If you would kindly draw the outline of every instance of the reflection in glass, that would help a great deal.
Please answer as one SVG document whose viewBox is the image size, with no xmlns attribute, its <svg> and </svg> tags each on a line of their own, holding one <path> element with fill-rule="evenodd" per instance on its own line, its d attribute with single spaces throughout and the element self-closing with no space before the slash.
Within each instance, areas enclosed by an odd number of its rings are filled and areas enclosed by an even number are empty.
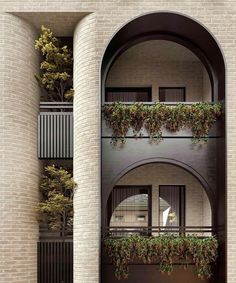
<svg viewBox="0 0 236 283">
<path fill-rule="evenodd" d="M 140 231 L 140 227 L 147 227 L 149 224 L 149 192 L 148 188 L 142 187 L 131 187 L 121 186 L 113 189 L 112 194 L 110 198 L 110 216 L 109 227 L 127 227 L 123 229 L 130 231 L 128 234 L 132 234 L 141 232 L 141 233 L 146 231 Z M 118 234 L 121 235 L 121 233 Z"/>
<path fill-rule="evenodd" d="M 159 218 L 160 226 L 168 227 L 175 226 L 179 226 L 184 225 L 184 212 L 183 210 L 185 201 L 183 192 L 184 192 L 183 186 L 177 186 L 173 185 L 167 186 L 168 185 L 164 185 L 159 187 L 159 212 L 160 210 Z"/>
</svg>

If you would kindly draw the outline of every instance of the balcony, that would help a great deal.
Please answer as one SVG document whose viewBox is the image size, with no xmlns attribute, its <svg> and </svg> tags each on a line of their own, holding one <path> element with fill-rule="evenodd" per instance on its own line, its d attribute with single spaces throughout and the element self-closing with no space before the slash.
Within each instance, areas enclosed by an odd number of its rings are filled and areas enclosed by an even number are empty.
<svg viewBox="0 0 236 283">
<path fill-rule="evenodd" d="M 193 138 L 193 134 L 189 128 L 187 127 L 181 127 L 180 130 L 168 130 L 165 126 L 161 127 L 162 137 L 163 139 L 178 138 L 184 138 L 191 139 Z M 134 132 L 130 126 L 125 136 L 126 140 L 133 139 L 149 139 L 150 135 L 145 128 L 146 127 L 141 127 L 140 131 L 136 134 L 134 134 Z M 209 139 L 213 138 L 217 138 L 221 137 L 222 132 L 221 129 L 222 120 L 218 119 L 217 119 L 215 123 L 213 123 L 212 127 L 211 127 L 207 138 Z M 114 136 L 114 132 L 113 132 L 111 127 L 106 122 L 104 115 L 103 114 L 102 125 L 102 138 L 111 140 L 112 136 Z M 178 107 L 179 103 L 162 102 L 161 105 L 166 106 L 171 108 Z M 181 102 L 181 105 L 186 106 L 192 106 L 198 104 L 195 102 Z M 144 102 L 146 103 L 142 103 L 142 105 L 150 107 L 155 105 L 155 102 Z M 133 107 L 131 106 L 135 103 L 125 102 L 121 102 L 123 106 Z M 104 103 L 104 107 L 108 107 L 111 106 L 112 108 L 113 103 L 109 102 Z M 208 103 L 208 105 L 214 105 L 214 103 Z M 116 138 L 120 139 L 123 137 L 119 136 Z"/>
<path fill-rule="evenodd" d="M 107 230 L 107 237 L 104 237 L 102 255 L 103 271 L 103 282 L 146 282 L 145 279 L 152 283 L 157 282 L 171 283 L 178 282 L 191 282 L 198 283 L 203 282 L 208 283 L 213 281 L 207 277 L 215 269 L 215 262 L 217 255 L 218 243 L 215 237 L 211 237 L 212 227 L 197 227 L 191 226 L 177 227 L 164 227 L 158 226 L 156 227 L 146 227 L 146 230 L 139 227 L 109 227 Z M 202 261 L 203 265 L 203 269 L 195 262 L 198 255 L 199 246 L 205 246 L 204 251 L 204 255 L 207 260 L 209 254 L 210 263 Z M 192 247 L 196 245 L 196 250 Z M 121 237 L 121 233 L 125 233 Z"/>
<path fill-rule="evenodd" d="M 73 158 L 73 104 L 69 102 L 40 102 L 40 112 L 38 118 L 38 158 L 43 159 L 69 159 Z"/>
</svg>

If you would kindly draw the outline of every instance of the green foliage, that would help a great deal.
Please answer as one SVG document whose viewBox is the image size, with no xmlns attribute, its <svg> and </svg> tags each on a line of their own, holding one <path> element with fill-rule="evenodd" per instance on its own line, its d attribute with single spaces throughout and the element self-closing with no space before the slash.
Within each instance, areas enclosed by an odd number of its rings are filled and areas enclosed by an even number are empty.
<svg viewBox="0 0 236 283">
<path fill-rule="evenodd" d="M 210 129 L 216 120 L 219 119 L 222 114 L 222 104 L 218 103 L 214 104 L 210 104 L 205 102 L 188 105 L 178 104 L 175 106 L 170 106 L 160 103 L 156 103 L 153 105 L 145 105 L 141 103 L 135 103 L 131 105 L 123 104 L 119 102 L 103 106 L 103 112 L 104 118 L 107 124 L 113 131 L 112 142 L 115 146 L 118 142 L 125 143 L 125 137 L 129 129 L 132 128 L 135 137 L 142 136 L 142 129 L 146 129 L 146 130 L 150 137 L 150 141 L 154 142 L 162 140 L 162 128 L 164 127 L 168 130 L 174 132 L 181 130 L 183 128 L 189 128 L 192 132 L 194 142 L 207 141 Z"/>
<path fill-rule="evenodd" d="M 213 105 L 206 103 L 196 103 L 198 104 L 193 104 L 190 108 L 186 110 L 186 114 L 188 118 L 187 123 L 188 126 L 191 130 L 193 134 L 193 138 L 195 141 L 199 141 L 201 137 L 205 138 L 206 139 L 210 129 L 212 126 L 216 121 L 222 114 L 222 105 L 218 103 Z"/>
<path fill-rule="evenodd" d="M 62 168 L 56 168 L 54 165 L 45 167 L 45 173 L 42 178 L 40 186 L 40 190 L 42 194 L 42 201 L 38 204 L 38 208 L 39 216 L 40 220 L 46 222 L 51 230 L 58 231 L 62 232 L 62 237 L 64 237 L 66 232 L 72 232 L 73 208 L 73 200 L 74 190 L 76 185 L 70 173 Z"/>
<path fill-rule="evenodd" d="M 52 31 L 42 25 L 40 37 L 35 41 L 35 48 L 41 52 L 43 59 L 40 66 L 41 71 L 41 75 L 36 75 L 36 78 L 40 85 L 46 95 L 46 99 L 50 101 L 58 101 L 71 100 L 73 97 L 72 80 L 73 68 L 73 62 L 72 53 L 66 45 L 62 46 L 59 40 L 55 37 L 53 35 Z"/>
<path fill-rule="evenodd" d="M 185 269 L 190 262 L 195 264 L 197 274 L 200 279 L 212 277 L 212 268 L 217 259 L 218 241 L 213 237 L 199 238 L 195 236 L 181 236 L 167 235 L 148 237 L 138 236 L 137 235 L 128 237 L 116 239 L 110 238 L 105 238 L 104 242 L 105 250 L 115 268 L 115 275 L 118 280 L 126 279 L 129 275 L 129 264 L 133 263 L 136 261 L 146 264 L 159 264 L 160 272 L 170 275 L 173 271 L 173 265 L 176 263 L 183 265 Z"/>
<path fill-rule="evenodd" d="M 104 116 L 107 123 L 110 128 L 112 129 L 113 133 L 112 137 L 112 141 L 115 145 L 119 140 L 121 143 L 125 143 L 125 137 L 131 125 L 131 119 L 130 110 L 131 108 L 120 103 L 115 103 L 107 107 L 106 105 L 104 108 Z"/>
<path fill-rule="evenodd" d="M 162 133 L 161 129 L 166 120 L 167 109 L 165 105 L 160 103 L 156 103 L 156 104 L 147 107 L 147 112 L 146 119 L 144 122 L 144 126 L 150 136 L 150 138 L 151 142 L 158 141 L 160 141 L 162 138 Z"/>
</svg>

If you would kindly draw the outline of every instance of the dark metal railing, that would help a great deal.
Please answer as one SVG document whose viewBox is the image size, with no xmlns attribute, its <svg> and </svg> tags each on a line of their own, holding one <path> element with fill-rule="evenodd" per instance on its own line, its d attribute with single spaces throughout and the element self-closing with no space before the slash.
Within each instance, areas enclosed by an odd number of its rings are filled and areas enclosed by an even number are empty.
<svg viewBox="0 0 236 283">
<path fill-rule="evenodd" d="M 68 102 L 40 102 L 40 112 L 38 118 L 38 158 L 73 158 L 73 104 Z"/>
<path fill-rule="evenodd" d="M 193 105 L 204 101 L 192 102 L 188 101 L 190 102 L 160 102 L 158 103 L 162 104 L 169 106 L 176 106 L 180 104 L 187 105 Z M 140 103 L 146 105 L 153 105 L 159 101 L 153 102 L 155 101 L 149 102 L 122 102 L 124 101 L 120 102 L 121 104 L 128 105 L 132 105 L 136 103 Z M 113 102 L 103 102 L 102 106 L 107 105 L 111 105 L 115 103 Z M 216 103 L 214 102 L 206 102 L 212 105 L 213 105 Z"/>
<path fill-rule="evenodd" d="M 56 110 L 57 111 L 62 110 L 63 113 L 64 111 L 70 109 L 68 110 L 73 111 L 73 103 L 71 102 L 40 102 L 40 110 L 46 110 L 52 112 L 52 110 Z"/>
<path fill-rule="evenodd" d="M 206 236 L 210 236 L 213 235 L 213 227 L 211 226 L 168 226 L 170 227 L 162 226 L 150 226 L 146 227 L 134 226 L 112 226 L 110 227 L 106 227 L 104 236 L 118 237 L 131 235 L 135 234 L 147 236 L 155 235 L 172 234 L 187 235 L 191 234 L 202 237 Z"/>
<path fill-rule="evenodd" d="M 39 242 L 38 245 L 38 283 L 73 283 L 73 242 Z"/>
</svg>

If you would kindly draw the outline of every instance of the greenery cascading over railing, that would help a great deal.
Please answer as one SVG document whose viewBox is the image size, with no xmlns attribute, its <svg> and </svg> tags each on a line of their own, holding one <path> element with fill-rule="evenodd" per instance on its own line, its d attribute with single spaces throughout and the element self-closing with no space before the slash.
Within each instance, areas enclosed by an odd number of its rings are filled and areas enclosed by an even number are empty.
<svg viewBox="0 0 236 283">
<path fill-rule="evenodd" d="M 212 104 L 205 102 L 192 104 L 190 105 L 178 104 L 174 106 L 169 106 L 162 103 L 156 103 L 152 105 L 146 105 L 142 103 L 136 103 L 129 105 L 118 102 L 103 106 L 103 113 L 106 123 L 112 130 L 112 144 L 117 145 L 117 143 L 125 144 L 125 138 L 129 129 L 132 128 L 135 137 L 143 137 L 142 129 L 145 129 L 150 137 L 150 142 L 159 142 L 162 138 L 162 129 L 163 127 L 172 132 L 176 132 L 184 128 L 189 128 L 192 132 L 192 138 L 194 142 L 207 141 L 209 132 L 211 127 L 222 114 L 223 108 L 221 103 Z"/>
<path fill-rule="evenodd" d="M 144 264 L 158 264 L 161 272 L 169 275 L 173 272 L 175 263 L 182 265 L 186 269 L 191 262 L 195 265 L 198 277 L 202 279 L 211 277 L 213 272 L 212 270 L 217 258 L 218 242 L 215 237 L 210 237 L 200 238 L 191 235 L 187 236 L 183 236 L 165 235 L 148 237 L 133 235 L 133 236 L 121 238 L 104 238 L 104 244 L 105 250 L 115 268 L 115 275 L 119 281 L 128 278 L 129 274 L 129 264 L 139 261 Z"/>
</svg>

